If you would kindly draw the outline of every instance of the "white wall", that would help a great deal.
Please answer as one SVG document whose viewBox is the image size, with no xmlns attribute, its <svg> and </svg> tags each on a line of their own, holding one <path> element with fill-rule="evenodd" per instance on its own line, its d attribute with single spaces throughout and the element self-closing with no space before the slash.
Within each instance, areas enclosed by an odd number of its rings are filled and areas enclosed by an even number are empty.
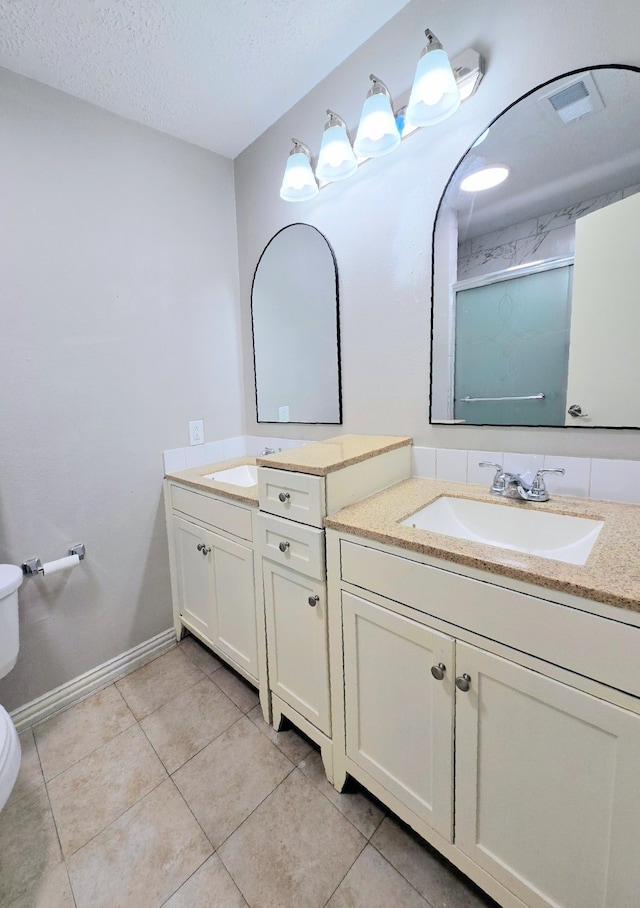
<svg viewBox="0 0 640 908">
<path fill-rule="evenodd" d="M 207 441 L 243 433 L 233 162 L 123 119 L 24 78 L 0 70 L 0 159 L 2 163 L 0 270 L 0 562 L 18 563 L 35 554 L 46 560 L 64 555 L 69 544 L 82 540 L 87 546 L 87 560 L 70 574 L 24 580 L 21 592 L 21 648 L 17 667 L 0 684 L 0 702 L 12 709 L 168 628 L 171 622 L 167 545 L 161 504 L 162 450 L 187 444 L 187 420 L 204 418 Z"/>
<path fill-rule="evenodd" d="M 262 249 L 276 231 L 295 220 L 311 223 L 326 235 L 336 254 L 340 278 L 342 341 L 344 431 L 408 434 L 421 446 L 639 459 L 640 434 L 635 430 L 519 429 L 429 426 L 428 413 L 431 235 L 436 207 L 447 178 L 466 149 L 493 117 L 520 95 L 544 81 L 574 68 L 612 62 L 640 65 L 637 37 L 640 15 L 636 0 L 569 0 L 561 4 L 553 0 L 459 0 L 436 3 L 414 0 L 252 145 L 235 161 L 247 432 L 255 435 L 273 430 L 255 423 L 249 300 L 252 274 Z M 308 143 L 317 155 L 327 106 L 343 116 L 352 129 L 356 127 L 371 71 L 385 80 L 396 98 L 408 90 L 427 26 L 434 31 L 453 57 L 470 45 L 484 53 L 488 70 L 477 94 L 450 120 L 412 136 L 392 155 L 366 164 L 353 179 L 325 188 L 311 203 L 282 203 L 278 194 L 291 136 Z M 307 427 L 304 432 L 312 439 L 327 436 L 327 427 Z M 300 428 L 293 425 L 277 432 L 300 434 Z"/>
</svg>

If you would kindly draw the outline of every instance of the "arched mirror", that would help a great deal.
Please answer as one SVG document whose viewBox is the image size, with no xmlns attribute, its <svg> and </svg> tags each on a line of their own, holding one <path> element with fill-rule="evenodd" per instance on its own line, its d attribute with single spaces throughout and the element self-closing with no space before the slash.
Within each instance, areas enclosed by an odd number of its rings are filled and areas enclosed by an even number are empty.
<svg viewBox="0 0 640 908">
<path fill-rule="evenodd" d="M 526 94 L 495 119 L 467 152 L 451 176 L 441 200 L 434 227 L 430 422 L 447 424 L 597 427 L 640 427 L 640 309 L 637 272 L 640 207 L 640 69 L 625 66 L 600 66 L 566 74 Z M 507 178 L 492 187 L 478 188 L 477 180 L 503 177 Z M 498 165 L 504 168 L 501 174 L 487 172 Z"/>
<path fill-rule="evenodd" d="M 254 276 L 251 296 L 257 416 L 257 422 L 279 422 L 337 424 L 342 422 L 340 363 L 338 281 L 336 259 L 326 237 L 310 224 L 296 223 L 283 228 L 269 241 L 260 258 Z"/>
</svg>

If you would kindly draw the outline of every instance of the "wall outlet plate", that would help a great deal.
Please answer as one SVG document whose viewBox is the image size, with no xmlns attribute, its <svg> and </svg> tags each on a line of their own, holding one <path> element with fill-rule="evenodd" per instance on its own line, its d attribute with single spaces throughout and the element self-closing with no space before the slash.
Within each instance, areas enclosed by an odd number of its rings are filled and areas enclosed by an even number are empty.
<svg viewBox="0 0 640 908">
<path fill-rule="evenodd" d="M 189 443 L 191 446 L 195 445 L 204 444 L 204 433 L 203 420 L 189 421 Z"/>
</svg>

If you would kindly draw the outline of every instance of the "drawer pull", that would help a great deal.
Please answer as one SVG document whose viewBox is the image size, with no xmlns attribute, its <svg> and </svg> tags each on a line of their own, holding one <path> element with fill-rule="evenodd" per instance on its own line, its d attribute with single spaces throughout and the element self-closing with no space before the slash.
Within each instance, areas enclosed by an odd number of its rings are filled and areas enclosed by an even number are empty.
<svg viewBox="0 0 640 908">
<path fill-rule="evenodd" d="M 319 601 L 319 597 L 320 596 L 317 595 L 313 596 L 309 596 L 308 601 L 309 606 L 314 607 L 316 606 Z"/>
<path fill-rule="evenodd" d="M 211 547 L 207 547 L 206 544 L 204 547 L 203 545 L 202 552 L 203 556 L 207 556 L 212 550 Z"/>
<path fill-rule="evenodd" d="M 465 692 L 469 691 L 471 684 L 471 678 L 469 674 L 466 673 L 461 676 L 457 677 L 455 681 L 456 686 L 460 691 Z"/>
<path fill-rule="evenodd" d="M 279 547 L 280 552 L 284 553 L 289 549 L 290 545 L 289 541 L 281 541 L 279 544 L 278 549 Z"/>
<path fill-rule="evenodd" d="M 278 496 L 279 500 L 283 503 L 287 502 L 290 498 L 290 493 L 286 492 L 280 492 Z"/>
<path fill-rule="evenodd" d="M 197 550 L 201 552 L 204 550 L 205 546 L 205 544 L 203 543 L 199 543 L 197 546 Z"/>
<path fill-rule="evenodd" d="M 431 673 L 434 679 L 441 682 L 444 678 L 446 670 L 446 666 L 442 662 L 438 664 L 431 667 Z"/>
</svg>

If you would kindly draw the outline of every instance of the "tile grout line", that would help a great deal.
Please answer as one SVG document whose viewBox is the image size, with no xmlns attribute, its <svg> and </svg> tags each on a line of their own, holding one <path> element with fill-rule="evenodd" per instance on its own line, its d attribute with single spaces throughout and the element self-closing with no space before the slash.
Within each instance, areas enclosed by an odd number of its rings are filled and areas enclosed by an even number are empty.
<svg viewBox="0 0 640 908">
<path fill-rule="evenodd" d="M 97 745 L 93 750 L 89 751 L 81 757 L 48 779 L 43 775 L 44 784 L 47 786 L 53 782 L 66 772 L 76 766 L 85 759 L 93 754 L 102 747 L 110 743 L 132 728 L 137 724 L 137 720 L 133 717 L 134 721 L 125 728 L 117 732 L 111 737 Z"/>
<path fill-rule="evenodd" d="M 254 806 L 250 812 L 232 832 L 230 832 L 217 848 L 213 847 L 217 854 L 220 848 L 243 826 L 255 812 L 283 783 L 297 768 L 297 767 L 286 754 L 282 754 L 291 764 L 291 768 L 287 773 L 269 793 L 265 795 L 259 803 Z M 230 870 L 225 866 L 225 868 L 239 888 L 238 884 L 233 877 Z M 218 855 L 222 862 L 222 855 Z M 275 747 L 272 742 L 270 742 Z"/>
<path fill-rule="evenodd" d="M 143 668 L 155 661 L 155 659 L 148 663 L 126 676 L 113 682 L 121 696 L 122 696 L 127 706 L 133 714 L 135 719 L 139 722 L 156 712 L 156 711 L 175 699 L 186 691 L 192 688 L 196 684 L 201 682 L 202 678 L 199 678 L 191 683 L 171 697 L 164 703 L 154 709 L 150 712 L 140 717 L 136 716 L 124 693 L 117 686 L 122 681 L 142 668 Z M 183 653 L 181 653 L 182 657 L 187 660 L 189 664 L 198 670 L 202 674 L 203 678 L 208 676 L 201 668 L 194 663 Z M 174 648 L 179 650 L 179 646 L 177 646 L 166 652 L 172 652 Z M 157 659 L 168 654 L 166 653 L 162 653 Z"/>
<path fill-rule="evenodd" d="M 355 864 L 360 858 L 370 841 L 363 835 L 364 843 L 351 865 L 349 866 L 325 903 L 324 908 L 326 907 L 333 897 L 338 889 L 342 884 L 347 876 L 353 868 Z"/>
<path fill-rule="evenodd" d="M 377 846 L 371 840 L 369 843 L 377 852 L 411 887 L 418 895 L 419 897 L 423 899 L 427 908 L 434 908 L 433 903 L 419 892 L 417 888 L 387 856 L 383 854 Z M 393 813 L 392 816 L 396 816 Z"/>
</svg>

